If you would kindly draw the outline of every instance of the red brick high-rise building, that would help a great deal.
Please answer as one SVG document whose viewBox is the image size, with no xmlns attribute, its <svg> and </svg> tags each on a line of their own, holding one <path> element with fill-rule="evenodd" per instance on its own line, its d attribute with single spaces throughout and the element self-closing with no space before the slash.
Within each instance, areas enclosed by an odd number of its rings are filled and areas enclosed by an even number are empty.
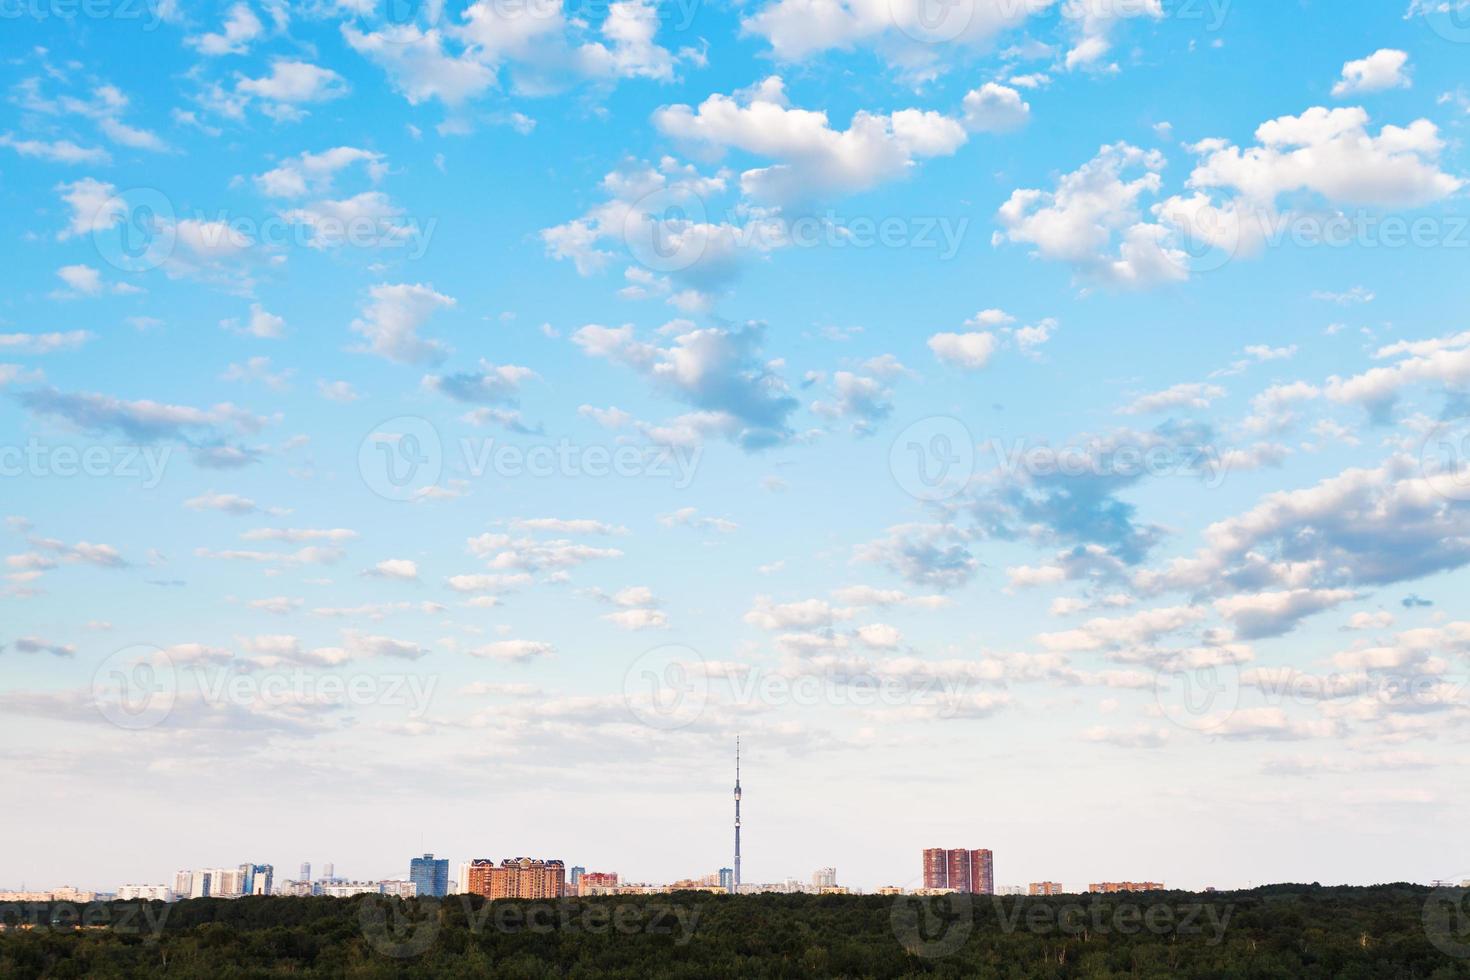
<svg viewBox="0 0 1470 980">
<path fill-rule="evenodd" d="M 977 849 L 969 851 L 970 865 L 970 892 L 989 895 L 994 894 L 993 855 L 989 849 Z"/>
<path fill-rule="evenodd" d="M 928 889 L 948 888 L 947 859 L 947 852 L 941 848 L 932 848 L 923 850 L 923 887 Z"/>
<path fill-rule="evenodd" d="M 923 850 L 923 871 L 924 889 L 950 889 L 958 892 L 984 894 L 994 894 L 993 853 L 987 849 L 953 849 L 932 848 Z"/>
</svg>

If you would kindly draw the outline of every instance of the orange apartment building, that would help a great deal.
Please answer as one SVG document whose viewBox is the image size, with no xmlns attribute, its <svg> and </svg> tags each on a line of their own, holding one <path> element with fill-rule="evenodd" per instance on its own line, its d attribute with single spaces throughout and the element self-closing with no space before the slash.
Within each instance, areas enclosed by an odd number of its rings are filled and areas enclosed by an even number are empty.
<svg viewBox="0 0 1470 980">
<path fill-rule="evenodd" d="M 491 859 L 475 859 L 470 864 L 468 880 L 469 891 L 493 900 L 508 898 L 535 899 L 559 898 L 566 893 L 566 869 L 561 860 L 544 860 L 520 857 L 503 860 L 498 866 Z"/>
</svg>

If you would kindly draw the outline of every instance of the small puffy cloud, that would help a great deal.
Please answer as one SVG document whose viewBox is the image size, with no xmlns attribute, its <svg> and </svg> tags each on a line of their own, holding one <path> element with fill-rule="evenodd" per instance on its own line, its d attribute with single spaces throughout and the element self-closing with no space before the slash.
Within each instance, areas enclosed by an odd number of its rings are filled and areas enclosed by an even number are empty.
<svg viewBox="0 0 1470 980">
<path fill-rule="evenodd" d="M 422 339 L 417 333 L 437 310 L 454 307 L 455 300 L 423 284 L 383 284 L 370 287 L 368 301 L 363 308 L 362 315 L 351 324 L 352 331 L 367 339 L 367 351 L 392 361 L 409 364 L 436 362 L 448 355 L 448 349 L 441 342 Z"/>
<path fill-rule="evenodd" d="M 518 400 L 521 383 L 538 375 L 529 368 L 515 365 L 496 365 L 482 358 L 476 371 L 445 375 L 429 375 L 422 380 L 425 387 L 459 401 L 480 404 L 515 404 Z"/>
<path fill-rule="evenodd" d="M 1380 91 L 1395 88 L 1409 88 L 1412 83 L 1406 71 L 1409 57 L 1405 51 L 1391 49 L 1380 49 L 1367 57 L 1345 63 L 1340 81 L 1333 86 L 1332 93 L 1336 98 L 1354 94 Z"/>
<path fill-rule="evenodd" d="M 34 636 L 24 636 L 15 640 L 11 645 L 17 653 L 44 653 L 61 658 L 72 658 L 76 652 L 76 647 L 71 645 L 57 643 Z M 4 651 L 5 645 L 0 643 L 0 652 Z"/>
<path fill-rule="evenodd" d="M 888 115 L 859 111 L 844 131 L 831 128 L 826 112 L 789 107 L 782 78 L 773 75 L 754 87 L 732 96 L 715 93 L 694 109 L 687 105 L 665 106 L 654 114 L 654 125 L 666 135 L 719 152 L 737 150 L 772 160 L 771 165 L 744 171 L 740 178 L 742 190 L 754 200 L 779 205 L 826 199 L 868 190 L 906 175 L 921 158 L 952 155 L 967 139 L 962 123 L 936 112 L 906 109 Z"/>
<path fill-rule="evenodd" d="M 1002 132 L 1022 127 L 1030 118 L 1030 107 L 1016 89 L 989 81 L 982 86 L 967 93 L 963 100 L 963 119 L 966 130 L 985 132 Z"/>
<path fill-rule="evenodd" d="M 468 651 L 472 656 L 516 663 L 523 663 L 549 655 L 555 651 L 555 646 L 546 642 L 522 640 L 502 640 L 479 646 Z"/>
<path fill-rule="evenodd" d="M 976 370 L 986 367 L 997 347 L 995 335 L 987 332 L 971 332 L 967 333 L 942 333 L 931 336 L 928 341 L 929 348 L 942 363 L 968 370 Z"/>
<path fill-rule="evenodd" d="M 631 326 L 611 328 L 594 324 L 581 327 L 571 339 L 588 355 L 624 365 L 648 379 L 653 386 L 690 404 L 698 412 L 675 421 L 688 428 L 688 437 L 677 431 L 650 430 L 648 435 L 668 440 L 700 439 L 708 433 L 720 433 L 748 450 L 758 449 L 786 442 L 792 435 L 788 420 L 797 405 L 782 377 L 759 354 L 765 331 L 762 324 L 748 324 L 740 328 L 678 326 L 679 330 L 668 347 L 638 339 Z"/>
<path fill-rule="evenodd" d="M 90 178 L 84 178 L 73 182 L 60 184 L 56 188 L 70 212 L 67 226 L 56 236 L 61 240 L 107 230 L 122 221 L 126 211 L 126 203 L 117 195 L 115 185 Z"/>
<path fill-rule="evenodd" d="M 317 153 L 305 152 L 254 178 L 257 187 L 267 196 L 283 198 L 294 198 L 331 192 L 335 175 L 356 164 L 363 164 L 370 179 L 376 182 L 387 172 L 386 158 L 380 153 L 349 146 L 338 146 Z"/>
<path fill-rule="evenodd" d="M 80 330 L 39 334 L 0 334 L 0 353 L 9 353 L 27 355 L 43 355 L 63 351 L 69 351 L 78 349 L 95 337 L 91 332 Z"/>
<path fill-rule="evenodd" d="M 373 577 L 402 581 L 417 581 L 419 577 L 418 565 L 415 561 L 404 559 L 390 559 L 379 562 L 364 574 Z"/>
<path fill-rule="evenodd" d="M 99 165 L 111 163 L 111 158 L 105 149 L 83 147 L 69 140 L 50 141 L 30 139 L 18 139 L 9 133 L 0 134 L 0 146 L 8 147 L 22 156 L 70 165 L 89 164 Z"/>
<path fill-rule="evenodd" d="M 1199 409 L 1208 408 L 1214 400 L 1225 396 L 1226 390 L 1216 385 L 1198 383 L 1181 383 L 1161 391 L 1142 396 L 1119 410 L 1119 414 L 1132 415 L 1152 414 L 1186 408 Z"/>
<path fill-rule="evenodd" d="M 247 3 L 235 3 L 227 12 L 224 23 L 219 31 L 188 37 L 187 42 L 204 56 L 236 55 L 246 53 L 252 41 L 262 35 L 264 27 Z"/>
</svg>

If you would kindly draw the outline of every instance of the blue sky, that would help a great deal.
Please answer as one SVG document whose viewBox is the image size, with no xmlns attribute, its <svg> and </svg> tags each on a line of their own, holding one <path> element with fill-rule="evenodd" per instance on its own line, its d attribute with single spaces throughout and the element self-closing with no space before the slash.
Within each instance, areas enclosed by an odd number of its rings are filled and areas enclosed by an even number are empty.
<svg viewBox="0 0 1470 980">
<path fill-rule="evenodd" d="M 1456 853 L 1470 674 L 1467 324 L 1465 10 L 1124 0 L 811 3 L 242 3 L 9 7 L 0 178 L 7 221 L 0 313 L 3 754 L 25 848 L 4 855 L 5 884 L 164 882 L 176 867 L 332 860 L 350 876 L 398 875 L 423 848 L 457 860 L 533 853 L 656 882 L 729 864 L 729 755 L 737 731 L 747 744 L 745 879 L 807 878 L 818 865 L 861 887 L 914 883 L 925 846 L 992 847 L 1000 883 L 1146 879 L 1193 887 L 1279 880 L 1368 881 L 1465 877 L 1470 855 Z"/>
</svg>

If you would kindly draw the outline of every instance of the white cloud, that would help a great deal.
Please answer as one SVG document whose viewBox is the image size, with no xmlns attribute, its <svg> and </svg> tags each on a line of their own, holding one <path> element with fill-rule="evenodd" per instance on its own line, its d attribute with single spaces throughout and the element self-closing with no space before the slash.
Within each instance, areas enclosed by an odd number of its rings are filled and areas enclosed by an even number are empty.
<svg viewBox="0 0 1470 980">
<path fill-rule="evenodd" d="M 419 570 L 416 561 L 405 559 L 390 559 L 379 562 L 365 574 L 375 577 L 391 579 L 402 581 L 417 581 L 419 577 Z"/>
<path fill-rule="evenodd" d="M 685 105 L 666 106 L 653 113 L 655 126 L 666 135 L 718 151 L 734 149 L 776 161 L 769 166 L 743 171 L 740 179 L 743 192 L 754 200 L 780 205 L 861 192 L 906 175 L 921 158 L 951 155 L 967 141 L 964 126 L 938 112 L 907 109 L 884 115 L 859 110 L 844 131 L 831 128 L 825 112 L 789 107 L 782 78 L 773 75 L 752 88 L 732 96 L 714 93 L 696 108 Z"/>
<path fill-rule="evenodd" d="M 1408 88 L 1412 83 L 1405 70 L 1410 56 L 1404 51 L 1392 49 L 1380 49 L 1366 58 L 1347 62 L 1343 67 L 1341 80 L 1333 86 L 1332 93 L 1336 98 L 1358 93 L 1380 91 L 1393 88 Z"/>
<path fill-rule="evenodd" d="M 56 188 L 71 211 L 67 227 L 57 235 L 60 240 L 106 230 L 123 220 L 127 206 L 117 194 L 114 185 L 91 178 L 84 178 L 68 184 L 60 184 Z"/>
<path fill-rule="evenodd" d="M 977 370 L 985 367 L 989 362 L 996 348 L 996 339 L 993 334 L 985 332 L 942 333 L 931 336 L 928 340 L 928 346 L 939 360 L 949 365 L 969 370 Z"/>
<path fill-rule="evenodd" d="M 187 39 L 188 43 L 203 55 L 210 56 L 236 55 L 245 53 L 252 42 L 263 33 L 263 26 L 247 3 L 235 3 L 227 12 L 224 24 L 219 32 L 192 36 Z"/>
<path fill-rule="evenodd" d="M 1181 383 L 1161 391 L 1142 396 L 1119 410 L 1119 414 L 1134 415 L 1152 414 L 1184 408 L 1203 409 L 1208 408 L 1214 400 L 1225 396 L 1225 389 L 1215 385 L 1199 383 Z"/>
<path fill-rule="evenodd" d="M 537 641 L 517 640 L 504 640 L 490 643 L 467 651 L 473 656 L 492 659 L 508 662 L 523 663 L 549 655 L 555 651 L 555 647 L 549 643 Z"/>
<path fill-rule="evenodd" d="M 31 139 L 16 139 L 11 133 L 0 134 L 0 145 L 13 149 L 22 156 L 68 164 L 106 164 L 112 161 L 109 153 L 101 148 L 91 148 L 83 147 L 69 140 L 48 141 Z"/>
<path fill-rule="evenodd" d="M 362 316 L 351 323 L 351 330 L 367 339 L 369 352 L 399 363 L 415 364 L 441 361 L 448 353 L 447 347 L 439 341 L 425 340 L 418 336 L 419 330 L 437 310 L 455 306 L 455 300 L 423 284 L 383 284 L 370 287 L 369 302 L 363 306 Z"/>
</svg>

